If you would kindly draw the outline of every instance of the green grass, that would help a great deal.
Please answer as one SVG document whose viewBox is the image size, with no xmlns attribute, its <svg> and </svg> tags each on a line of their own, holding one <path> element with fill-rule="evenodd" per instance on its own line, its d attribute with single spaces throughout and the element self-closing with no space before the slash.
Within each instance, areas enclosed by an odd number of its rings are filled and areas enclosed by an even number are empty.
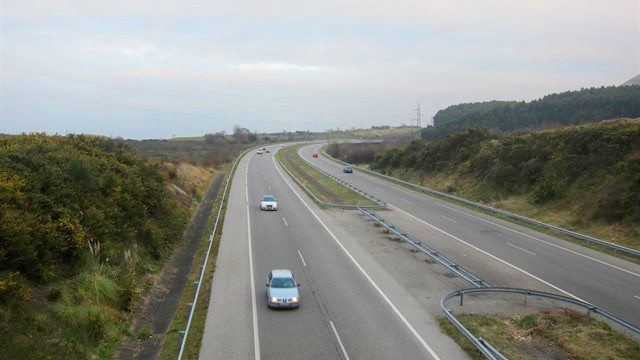
<svg viewBox="0 0 640 360">
<path fill-rule="evenodd" d="M 518 359 L 529 360 L 545 358 L 550 354 L 555 354 L 560 358 L 588 360 L 605 359 L 640 359 L 640 344 L 633 339 L 613 330 L 608 324 L 588 317 L 581 313 L 566 310 L 562 311 L 532 313 L 515 317 L 500 317 L 472 314 L 462 314 L 457 316 L 464 326 L 476 336 L 484 339 L 510 359 Z M 445 318 L 440 318 L 439 322 L 441 329 L 455 341 L 472 359 L 477 360 L 485 359 L 475 346 Z"/>
<path fill-rule="evenodd" d="M 185 330 L 188 319 L 187 304 L 193 302 L 195 291 L 194 282 L 199 279 L 199 267 L 204 261 L 205 252 L 208 246 L 208 239 L 213 227 L 218 208 L 222 199 L 222 191 L 220 191 L 214 205 L 214 210 L 209 217 L 207 228 L 195 257 L 175 316 L 166 334 L 158 359 L 163 360 L 171 360 L 176 359 L 179 351 L 179 338 L 178 333 Z M 203 281 L 189 331 L 183 359 L 198 359 L 201 344 L 203 335 L 211 290 L 211 286 L 214 273 L 224 217 L 226 211 L 227 199 L 225 199 L 216 233 L 214 237 Z M 221 171 L 227 172 L 231 170 L 232 164 L 228 163 Z M 227 176 L 233 177 L 233 173 Z"/>
<path fill-rule="evenodd" d="M 320 172 L 306 162 L 298 155 L 297 150 L 304 145 L 299 145 L 295 146 L 288 146 L 278 151 L 277 155 L 284 166 L 295 176 L 297 180 L 303 183 L 307 189 L 313 193 L 316 197 L 325 202 L 343 205 L 359 205 L 366 206 L 377 205 L 375 202 L 342 185 L 330 178 Z M 290 157 L 291 163 L 287 162 L 286 155 Z"/>
<path fill-rule="evenodd" d="M 640 259 L 626 254 L 618 252 L 607 247 L 575 238 L 554 230 L 539 226 L 515 219 L 487 210 L 460 202 L 408 185 L 385 178 L 374 173 L 373 176 L 417 192 L 463 207 L 506 221 L 558 238 L 595 250 L 620 258 L 633 263 L 640 264 Z M 504 210 L 562 227 L 569 228 L 573 231 L 588 234 L 591 232 L 586 228 L 578 224 L 567 225 L 568 221 L 564 217 L 554 214 L 555 219 L 537 218 L 536 214 L 546 212 L 541 210 L 545 206 L 536 206 L 537 211 L 532 211 L 530 206 L 525 207 L 517 206 L 496 206 L 503 205 L 508 201 L 503 201 L 498 204 L 487 203 L 487 205 Z M 432 182 L 425 182 L 424 178 L 417 175 L 415 172 L 406 171 L 404 172 L 396 172 L 388 175 L 411 183 L 447 193 L 451 186 L 455 189 L 459 190 L 472 185 L 468 184 L 460 186 L 452 185 L 446 185 L 446 181 L 442 179 L 432 179 Z M 481 198 L 468 196 L 468 194 L 455 191 L 452 195 L 458 196 L 472 201 L 483 202 Z M 322 148 L 320 152 L 328 158 L 339 164 L 341 164 L 332 157 Z M 623 241 L 624 235 L 616 243 L 623 245 L 629 246 L 628 241 Z M 511 199 L 515 203 L 521 203 L 525 200 L 519 200 Z M 638 239 L 637 234 L 631 233 L 634 239 Z M 495 194 L 487 194 L 488 198 Z M 598 234 L 592 234 L 597 238 Z M 360 167 L 369 168 L 366 166 L 358 166 Z"/>
</svg>

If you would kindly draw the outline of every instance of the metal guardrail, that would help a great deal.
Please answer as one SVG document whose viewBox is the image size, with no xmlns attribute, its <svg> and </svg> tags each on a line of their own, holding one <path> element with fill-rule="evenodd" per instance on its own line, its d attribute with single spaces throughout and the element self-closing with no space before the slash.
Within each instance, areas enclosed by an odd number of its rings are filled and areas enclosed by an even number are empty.
<svg viewBox="0 0 640 360">
<path fill-rule="evenodd" d="M 545 228 L 554 230 L 577 239 L 601 245 L 613 250 L 625 253 L 632 256 L 640 258 L 640 250 L 627 247 L 599 239 L 573 231 L 554 225 L 546 223 L 506 211 L 458 197 L 442 192 L 415 184 L 399 179 L 351 164 L 335 158 L 324 151 L 321 152 L 330 159 L 341 164 L 351 166 L 363 172 L 395 182 L 456 201 L 502 215 L 514 219 Z"/>
<path fill-rule="evenodd" d="M 179 349 L 178 360 L 181 360 L 184 352 L 189 331 L 203 280 L 214 237 L 218 227 L 222 209 L 224 206 L 225 199 L 230 182 L 235 172 L 238 162 L 249 152 L 254 150 L 255 148 L 247 149 L 237 157 L 233 165 L 226 182 L 218 209 L 218 211 L 213 229 L 208 239 L 209 243 L 205 256 L 204 262 L 200 267 L 200 275 L 198 281 L 195 282 L 196 287 L 193 302 L 188 305 L 189 313 L 188 320 L 184 331 L 179 331 Z"/>
<path fill-rule="evenodd" d="M 381 199 L 358 188 L 348 183 L 328 172 L 320 168 L 303 157 L 300 153 L 300 148 L 297 152 L 300 158 L 316 170 L 347 188 L 375 202 L 384 207 L 386 207 L 386 202 Z"/>
<path fill-rule="evenodd" d="M 289 170 L 282 162 L 277 154 L 280 148 L 273 153 L 277 160 L 280 165 L 294 181 L 298 185 L 310 196 L 313 201 L 319 205 L 327 207 L 339 208 L 353 210 L 357 210 L 361 208 L 366 208 L 374 209 L 385 208 L 386 204 L 383 205 L 367 206 L 347 205 L 328 203 L 321 200 L 299 180 Z"/>
<path fill-rule="evenodd" d="M 380 216 L 368 209 L 360 209 L 360 211 L 375 221 L 420 251 L 429 256 L 455 274 L 469 283 L 473 286 L 479 288 L 486 288 L 491 286 L 488 283 L 474 275 L 474 274 L 460 266 L 412 236 L 399 228 Z"/>
<path fill-rule="evenodd" d="M 440 306 L 445 315 L 456 327 L 460 331 L 489 359 L 494 360 L 508 360 L 505 356 L 501 354 L 487 342 L 481 338 L 476 338 L 453 314 L 452 310 L 446 308 L 445 303 L 452 298 L 456 297 L 460 297 L 460 306 L 464 306 L 464 294 L 497 293 L 504 293 L 521 294 L 525 296 L 524 304 L 527 305 L 527 300 L 529 296 L 552 299 L 578 306 L 587 310 L 587 315 L 596 314 L 625 328 L 631 331 L 637 335 L 640 335 L 640 328 L 617 317 L 589 303 L 584 302 L 574 298 L 556 294 L 533 290 L 514 288 L 477 288 L 465 289 L 453 292 L 445 296 L 441 301 Z"/>
<path fill-rule="evenodd" d="M 613 315 L 591 304 L 570 297 L 528 289 L 506 288 L 494 288 L 486 282 L 431 248 L 369 209 L 358 207 L 360 211 L 420 251 L 426 254 L 476 288 L 456 291 L 445 296 L 441 301 L 441 309 L 449 321 L 473 343 L 489 360 L 510 360 L 483 338 L 476 338 L 453 314 L 452 310 L 447 309 L 444 304 L 453 297 L 459 296 L 461 307 L 463 304 L 464 294 L 493 292 L 494 293 L 519 293 L 525 295 L 525 305 L 529 296 L 534 296 L 548 298 L 562 301 L 583 307 L 588 310 L 588 315 L 597 314 L 640 335 L 640 328 Z M 349 164 L 330 156 L 322 151 L 326 156 L 332 160 L 343 164 L 352 166 L 366 172 L 421 189 L 476 206 L 485 207 L 490 210 L 520 217 L 519 215 L 512 214 L 464 199 L 413 184 L 388 176 Z M 327 173 L 305 159 L 301 156 L 305 161 L 324 174 L 333 178 L 343 184 L 340 180 Z M 538 223 L 542 226 L 553 226 L 522 217 Z M 611 245 L 618 245 L 604 242 Z M 561 230 L 570 231 L 565 229 Z"/>
</svg>

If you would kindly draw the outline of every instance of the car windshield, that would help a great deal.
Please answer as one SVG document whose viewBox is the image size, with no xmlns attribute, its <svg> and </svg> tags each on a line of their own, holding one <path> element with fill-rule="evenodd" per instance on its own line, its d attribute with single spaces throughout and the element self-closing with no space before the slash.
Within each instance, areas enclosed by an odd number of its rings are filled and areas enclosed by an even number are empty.
<svg viewBox="0 0 640 360">
<path fill-rule="evenodd" d="M 345 169 L 349 170 L 353 169 L 349 166 L 345 167 Z"/>
<path fill-rule="evenodd" d="M 262 199 L 262 201 L 269 202 L 274 202 L 276 201 L 275 197 L 269 196 L 264 196 Z"/>
<path fill-rule="evenodd" d="M 274 288 L 289 288 L 296 287 L 296 285 L 293 279 L 291 278 L 273 278 L 271 283 L 271 287 Z"/>
</svg>

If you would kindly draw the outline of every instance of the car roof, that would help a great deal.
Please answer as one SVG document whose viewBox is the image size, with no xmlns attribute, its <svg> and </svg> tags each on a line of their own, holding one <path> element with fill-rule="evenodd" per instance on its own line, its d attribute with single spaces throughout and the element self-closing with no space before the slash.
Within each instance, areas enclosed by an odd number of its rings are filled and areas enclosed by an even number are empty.
<svg viewBox="0 0 640 360">
<path fill-rule="evenodd" d="M 262 198 L 265 198 L 270 197 L 275 199 L 276 197 L 272 195 L 263 195 Z"/>
<path fill-rule="evenodd" d="M 293 277 L 292 273 L 290 270 L 284 269 L 275 269 L 271 271 L 272 277 L 280 278 Z"/>
</svg>

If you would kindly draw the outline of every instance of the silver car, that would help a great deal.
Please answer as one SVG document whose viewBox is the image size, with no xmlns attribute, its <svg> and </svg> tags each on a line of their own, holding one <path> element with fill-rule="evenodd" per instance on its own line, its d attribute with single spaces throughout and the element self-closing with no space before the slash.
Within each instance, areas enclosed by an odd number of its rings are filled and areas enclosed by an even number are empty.
<svg viewBox="0 0 640 360">
<path fill-rule="evenodd" d="M 295 280 L 290 270 L 282 269 L 273 269 L 268 275 L 266 287 L 266 291 L 267 303 L 270 308 L 295 308 L 299 307 L 300 299 L 298 288 L 300 285 Z"/>
<path fill-rule="evenodd" d="M 278 203 L 275 197 L 271 195 L 264 195 L 260 200 L 260 209 L 263 210 L 271 210 L 276 211 L 278 208 Z"/>
</svg>

